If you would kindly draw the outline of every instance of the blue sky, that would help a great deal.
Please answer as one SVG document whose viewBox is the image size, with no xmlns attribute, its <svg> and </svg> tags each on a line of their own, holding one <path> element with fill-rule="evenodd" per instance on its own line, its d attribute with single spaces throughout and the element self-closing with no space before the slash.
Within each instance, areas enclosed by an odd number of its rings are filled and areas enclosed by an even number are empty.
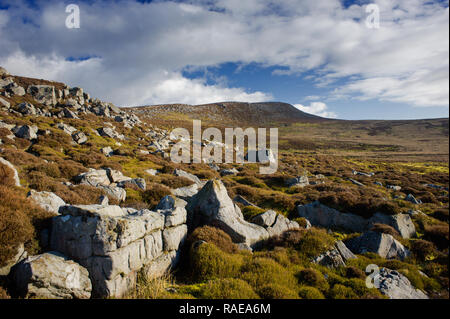
<svg viewBox="0 0 450 319">
<path fill-rule="evenodd" d="M 350 119 L 404 119 L 449 117 L 449 16 L 448 1 L 396 0 L 360 1 L 318 0 L 314 1 L 290 0 L 279 1 L 267 0 L 115 1 L 44 1 L 0 0 L 0 64 L 14 74 L 51 79 L 82 87 L 92 95 L 122 106 L 174 103 L 198 104 L 225 101 L 244 101 L 248 102 L 277 101 L 288 102 L 305 111 L 327 117 Z M 71 3 L 79 5 L 81 25 L 79 29 L 65 28 L 66 6 Z M 368 4 L 375 4 L 379 10 L 380 28 L 370 28 L 366 25 Z"/>
</svg>

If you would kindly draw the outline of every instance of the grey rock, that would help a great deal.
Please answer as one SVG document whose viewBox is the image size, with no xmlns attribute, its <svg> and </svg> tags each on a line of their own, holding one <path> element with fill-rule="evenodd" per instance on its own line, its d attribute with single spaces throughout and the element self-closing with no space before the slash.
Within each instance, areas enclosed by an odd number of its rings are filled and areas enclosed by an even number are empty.
<svg viewBox="0 0 450 319">
<path fill-rule="evenodd" d="M 32 104 L 27 102 L 23 102 L 18 105 L 18 110 L 21 114 L 28 115 L 36 115 L 37 113 L 35 106 Z"/>
<path fill-rule="evenodd" d="M 182 224 L 177 226 L 164 229 L 163 234 L 163 246 L 165 251 L 167 251 L 178 250 L 183 243 L 186 238 L 187 232 L 187 226 L 186 224 Z"/>
<path fill-rule="evenodd" d="M 403 238 L 410 238 L 415 236 L 416 230 L 413 222 L 408 214 L 404 214 L 388 215 L 380 213 L 375 213 L 369 220 L 369 224 L 368 229 L 372 228 L 373 224 L 378 223 L 385 224 L 390 226 L 397 230 Z"/>
<path fill-rule="evenodd" d="M 101 195 L 103 196 L 100 196 L 98 201 L 99 205 L 105 206 L 109 205 L 109 198 L 107 196 Z"/>
<path fill-rule="evenodd" d="M 3 107 L 7 108 L 8 110 L 10 107 L 10 103 L 4 99 L 0 97 L 0 106 Z"/>
<path fill-rule="evenodd" d="M 254 216 L 251 220 L 251 222 L 263 227 L 268 228 L 266 227 L 271 227 L 275 222 L 277 217 L 277 213 L 273 210 L 269 210 L 265 212 Z"/>
<path fill-rule="evenodd" d="M 28 197 L 31 199 L 41 207 L 47 211 L 56 214 L 60 213 L 59 212 L 59 208 L 62 206 L 66 205 L 66 203 L 60 197 L 55 194 L 51 192 L 44 191 L 40 192 L 38 192 L 34 190 L 30 190 L 29 194 L 28 192 Z"/>
<path fill-rule="evenodd" d="M 307 176 L 305 175 L 303 176 L 287 179 L 285 183 L 287 187 L 303 187 L 309 185 L 309 180 Z"/>
<path fill-rule="evenodd" d="M 52 106 L 56 105 L 56 98 L 54 86 L 46 85 L 30 85 L 29 87 L 28 85 L 27 93 L 31 95 L 37 102 L 43 104 L 47 106 Z"/>
<path fill-rule="evenodd" d="M 62 112 L 63 112 L 63 117 L 73 119 L 79 119 L 79 118 L 76 113 L 67 108 L 64 108 Z"/>
<path fill-rule="evenodd" d="M 257 207 L 256 205 L 250 202 L 243 197 L 239 195 L 236 195 L 233 200 L 233 202 L 243 204 L 241 205 L 248 206 Z"/>
<path fill-rule="evenodd" d="M 114 153 L 113 149 L 111 147 L 107 146 L 108 147 L 103 147 L 101 150 L 103 154 L 107 157 L 109 157 L 113 155 Z"/>
<path fill-rule="evenodd" d="M 5 68 L 1 67 L 0 68 L 0 77 L 6 76 L 10 75 L 10 74 Z"/>
<path fill-rule="evenodd" d="M 106 170 L 102 169 L 98 170 L 90 168 L 87 173 L 83 173 L 79 175 L 74 178 L 77 183 L 90 185 L 95 187 L 98 185 L 110 185 L 110 179 Z"/>
<path fill-rule="evenodd" d="M 230 235 L 233 241 L 237 243 L 245 243 L 252 247 L 260 241 L 269 237 L 268 231 L 262 227 L 245 221 L 238 207 L 232 201 L 229 197 L 226 189 L 222 182 L 218 180 L 212 180 L 207 182 L 205 186 L 190 200 L 186 208 L 188 212 L 188 225 L 195 227 L 200 225 L 211 224 L 220 228 Z"/>
<path fill-rule="evenodd" d="M 66 134 L 71 135 L 77 131 L 77 129 L 69 125 L 63 123 L 59 123 L 55 126 L 58 128 L 64 131 Z"/>
<path fill-rule="evenodd" d="M 175 169 L 174 173 L 172 173 L 176 176 L 178 176 L 186 178 L 190 180 L 196 184 L 200 187 L 203 187 L 205 183 L 201 181 L 198 177 L 194 175 L 184 171 L 180 169 Z"/>
<path fill-rule="evenodd" d="M 109 137 L 109 138 L 123 140 L 125 137 L 122 135 L 116 132 L 113 128 L 107 127 L 102 127 L 104 128 L 100 128 L 97 130 L 100 135 L 102 136 Z"/>
<path fill-rule="evenodd" d="M 155 169 L 149 169 L 145 170 L 146 173 L 152 176 L 156 176 L 156 175 L 158 171 Z"/>
<path fill-rule="evenodd" d="M 192 184 L 192 185 L 175 189 L 174 189 L 171 191 L 174 196 L 178 197 L 187 201 L 189 201 L 189 199 L 198 193 L 198 188 L 199 188 L 198 184 Z"/>
<path fill-rule="evenodd" d="M 13 95 L 22 96 L 26 94 L 26 93 L 24 88 L 20 86 L 15 83 L 12 83 L 6 86 L 7 92 L 8 92 Z"/>
<path fill-rule="evenodd" d="M 408 194 L 405 199 L 405 200 L 417 205 L 420 204 L 422 204 L 422 201 L 415 198 L 412 194 Z"/>
<path fill-rule="evenodd" d="M 391 189 L 395 191 L 399 191 L 401 190 L 401 186 L 391 185 L 386 185 L 386 188 Z"/>
<path fill-rule="evenodd" d="M 429 299 L 427 295 L 418 289 L 414 288 L 408 279 L 403 275 L 396 271 L 385 268 L 381 268 L 378 275 L 375 278 L 378 282 L 380 292 L 387 296 L 391 299 Z"/>
<path fill-rule="evenodd" d="M 126 190 L 120 187 L 109 185 L 104 185 L 98 184 L 94 187 L 96 187 L 103 190 L 106 194 L 107 195 L 118 200 L 119 202 L 125 201 L 126 197 Z"/>
<path fill-rule="evenodd" d="M 391 259 L 395 258 L 403 260 L 404 258 L 408 257 L 410 253 L 401 243 L 394 239 L 392 235 L 370 231 L 365 233 L 358 237 L 350 239 L 347 243 L 347 245 L 351 251 L 357 254 L 362 254 L 368 252 L 378 253 L 377 254 L 384 258 Z"/>
<path fill-rule="evenodd" d="M 128 184 L 136 185 L 139 188 L 143 190 L 146 190 L 146 183 L 145 179 L 141 178 L 136 178 L 134 179 L 130 179 L 121 181 L 117 183 L 117 186 L 120 187 L 124 187 Z"/>
<path fill-rule="evenodd" d="M 37 139 L 38 126 L 33 126 L 25 125 L 23 126 L 17 127 L 12 130 L 17 137 L 26 139 L 28 140 L 32 140 Z"/>
<path fill-rule="evenodd" d="M 78 144 L 82 145 L 83 144 L 87 142 L 87 137 L 84 133 L 80 131 L 81 132 L 77 132 L 72 135 L 73 140 Z"/>
<path fill-rule="evenodd" d="M 224 169 L 220 171 L 221 176 L 224 176 L 235 175 L 240 172 L 237 169 L 233 168 L 231 169 Z"/>
<path fill-rule="evenodd" d="M 360 216 L 348 213 L 342 213 L 332 208 L 326 206 L 317 201 L 309 204 L 297 206 L 297 216 L 307 218 L 313 226 L 317 226 L 334 229 L 342 229 L 354 232 L 363 232 L 367 227 L 368 221 Z"/>
<path fill-rule="evenodd" d="M 353 179 L 349 179 L 349 181 L 358 186 L 362 186 L 361 187 L 365 186 L 364 184 L 360 182 Z"/>
<path fill-rule="evenodd" d="M 55 252 L 49 252 L 40 255 L 29 257 L 14 268 L 12 276 L 14 285 L 21 296 L 31 298 L 60 299 L 70 299 L 74 298 L 81 299 L 85 299 L 90 298 L 92 287 L 88 271 L 83 267 L 59 253 Z"/>
</svg>

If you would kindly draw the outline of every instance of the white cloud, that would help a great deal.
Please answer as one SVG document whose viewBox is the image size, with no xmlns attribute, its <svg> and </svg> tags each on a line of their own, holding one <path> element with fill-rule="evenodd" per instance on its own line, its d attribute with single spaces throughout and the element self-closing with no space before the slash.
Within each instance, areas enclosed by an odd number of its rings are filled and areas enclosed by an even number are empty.
<svg viewBox="0 0 450 319">
<path fill-rule="evenodd" d="M 29 76 L 46 77 L 84 87 L 93 95 L 116 103 L 130 105 L 188 101 L 194 103 L 218 99 L 256 101 L 265 101 L 273 98 L 267 92 L 250 92 L 244 88 L 229 88 L 222 79 L 213 83 L 202 80 L 193 80 L 182 76 L 182 70 L 188 66 L 194 69 L 215 66 L 225 62 L 250 63 L 281 67 L 274 74 L 294 74 L 308 71 L 308 78 L 318 86 L 332 89 L 331 98 L 377 99 L 411 104 L 417 106 L 448 106 L 449 48 L 448 37 L 449 9 L 425 0 L 376 0 L 381 10 L 381 29 L 366 29 L 364 6 L 354 5 L 345 9 L 339 0 L 320 0 L 312 1 L 286 0 L 278 3 L 268 0 L 191 0 L 190 4 L 171 2 L 140 3 L 127 1 L 81 3 L 81 29 L 69 30 L 64 27 L 66 15 L 64 5 L 58 1 L 39 2 L 41 9 L 30 8 L 22 1 L 14 0 L 8 11 L 0 10 L 0 63 L 13 73 Z M 65 61 L 66 57 L 95 56 L 99 58 L 82 61 Z"/>
<path fill-rule="evenodd" d="M 327 118 L 337 118 L 337 114 L 335 112 L 329 111 L 327 106 L 325 103 L 321 102 L 311 102 L 309 106 L 305 106 L 301 104 L 294 104 L 295 107 L 302 111 L 307 113 L 316 115 Z"/>
</svg>

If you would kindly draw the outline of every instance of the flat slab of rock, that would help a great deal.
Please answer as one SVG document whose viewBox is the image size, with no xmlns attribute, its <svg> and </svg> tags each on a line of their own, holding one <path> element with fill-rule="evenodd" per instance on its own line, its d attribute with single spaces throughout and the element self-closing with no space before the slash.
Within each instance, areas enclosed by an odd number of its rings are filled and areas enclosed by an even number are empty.
<svg viewBox="0 0 450 319">
<path fill-rule="evenodd" d="M 51 252 L 29 257 L 14 267 L 12 276 L 14 285 L 20 295 L 26 297 L 57 299 L 70 299 L 74 298 L 81 299 L 86 299 L 91 297 L 92 287 L 88 272 L 85 268 L 61 254 L 56 252 Z"/>
<path fill-rule="evenodd" d="M 200 180 L 197 176 L 187 172 L 180 169 L 175 169 L 173 174 L 176 176 L 178 176 L 186 178 L 198 185 L 200 187 L 202 187 L 206 184 Z"/>
</svg>

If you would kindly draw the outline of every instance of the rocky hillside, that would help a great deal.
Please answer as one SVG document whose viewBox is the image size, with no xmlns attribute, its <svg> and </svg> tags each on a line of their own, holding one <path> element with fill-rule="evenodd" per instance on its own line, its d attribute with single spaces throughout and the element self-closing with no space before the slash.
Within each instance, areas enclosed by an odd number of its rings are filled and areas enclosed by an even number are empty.
<svg viewBox="0 0 450 319">
<path fill-rule="evenodd" d="M 191 118 L 204 120 L 210 123 L 234 124 L 238 123 L 250 125 L 267 125 L 281 123 L 290 123 L 298 121 L 326 121 L 326 119 L 300 111 L 290 104 L 277 102 L 257 103 L 227 102 L 219 103 L 200 105 L 175 104 L 134 107 L 128 108 L 131 112 L 137 115 L 151 118 L 164 117 L 177 114 L 187 115 Z"/>
<path fill-rule="evenodd" d="M 93 98 L 81 88 L 71 88 L 61 83 L 13 76 L 0 67 L 0 298 L 240 298 L 339 299 L 382 298 L 405 299 L 448 298 L 448 250 L 449 244 L 448 209 L 448 155 L 432 148 L 418 160 L 396 160 L 402 150 L 378 145 L 368 156 L 366 144 L 351 139 L 347 134 L 339 146 L 342 153 L 330 155 L 320 152 L 322 147 L 331 147 L 322 140 L 303 145 L 292 136 L 292 130 L 281 133 L 285 141 L 279 155 L 278 173 L 260 176 L 258 163 L 234 164 L 173 164 L 168 156 L 171 145 L 177 141 L 169 129 L 192 107 L 191 117 L 206 116 L 211 121 L 243 119 L 249 123 L 269 123 L 298 120 L 291 124 L 324 130 L 337 136 L 336 128 L 327 121 L 301 113 L 287 104 L 251 104 L 221 103 L 198 107 L 178 105 L 127 109 Z M 446 126 L 432 122 L 431 128 L 421 131 L 421 138 L 431 140 L 441 135 Z M 377 270 L 379 286 L 366 286 L 366 271 Z M 160 121 L 159 111 L 166 112 L 165 122 Z M 313 129 L 308 137 L 314 139 Z"/>
</svg>

